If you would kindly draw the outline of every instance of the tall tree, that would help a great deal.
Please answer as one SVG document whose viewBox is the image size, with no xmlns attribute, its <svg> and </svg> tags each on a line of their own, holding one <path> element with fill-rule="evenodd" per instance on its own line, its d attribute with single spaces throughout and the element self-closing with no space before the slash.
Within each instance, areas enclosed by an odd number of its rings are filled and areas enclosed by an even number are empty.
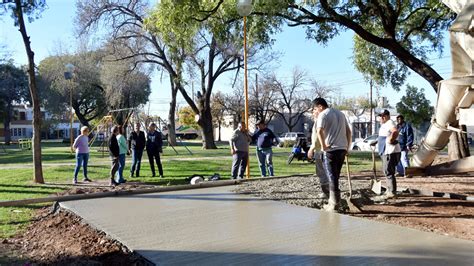
<svg viewBox="0 0 474 266">
<path fill-rule="evenodd" d="M 251 113 L 255 115 L 256 120 L 263 120 L 269 122 L 274 118 L 275 113 L 273 108 L 278 100 L 278 93 L 275 89 L 273 85 L 273 76 L 268 76 L 263 78 L 260 82 L 256 82 L 255 86 L 252 87 L 250 93 L 250 107 Z"/>
<path fill-rule="evenodd" d="M 72 99 L 72 107 L 76 116 L 83 125 L 91 127 L 89 122 L 107 113 L 107 108 L 105 94 L 105 90 L 100 79 L 100 74 L 102 63 L 102 57 L 99 51 L 89 51 L 80 53 L 73 55 L 65 55 L 51 56 L 46 58 L 41 61 L 38 67 L 39 70 L 40 84 L 45 107 L 53 114 L 63 114 L 65 109 L 70 109 L 70 96 Z M 70 80 L 66 80 L 64 76 L 65 66 L 67 63 L 73 64 L 75 68 L 74 74 Z"/>
<path fill-rule="evenodd" d="M 45 0 L 15 0 L 13 4 L 12 1 L 4 1 L 0 6 L 5 10 L 10 10 L 16 26 L 18 26 L 25 48 L 28 60 L 27 70 L 29 86 L 33 109 L 33 151 L 34 173 L 34 181 L 37 183 L 44 183 L 42 168 L 41 147 L 41 120 L 40 99 L 36 81 L 35 70 L 34 53 L 31 47 L 30 37 L 28 36 L 24 19 L 25 14 L 31 22 L 34 18 L 38 18 L 40 14 L 46 6 Z M 2 12 L 1 7 L 0 12 Z"/>
<path fill-rule="evenodd" d="M 198 123 L 203 131 L 203 148 L 216 148 L 213 135 L 211 106 L 211 96 L 216 80 L 225 73 L 237 70 L 242 66 L 242 56 L 240 52 L 242 47 L 241 34 L 242 22 L 238 17 L 234 1 L 219 1 L 219 2 L 204 0 L 197 1 L 191 0 L 179 1 L 165 0 L 159 2 L 147 21 L 148 29 L 162 36 L 163 40 L 172 50 L 184 52 L 187 71 L 191 77 L 197 76 L 200 84 L 196 100 L 190 97 L 184 85 L 192 82 L 183 83 L 179 90 L 189 105 L 199 117 Z M 252 26 L 249 31 L 249 35 L 252 42 L 251 51 L 256 52 L 265 48 L 270 42 L 269 33 L 264 29 L 271 29 L 271 25 L 265 19 L 257 18 L 248 23 Z"/>
<path fill-rule="evenodd" d="M 0 64 L 0 115 L 3 119 L 5 136 L 5 140 L 6 144 L 10 144 L 11 138 L 10 129 L 10 125 L 13 115 L 13 106 L 14 102 L 20 103 L 22 101 L 29 101 L 28 78 L 24 70 L 16 67 L 10 63 L 5 64 Z"/>
<path fill-rule="evenodd" d="M 226 125 L 225 121 L 226 115 L 226 111 L 225 107 L 222 103 L 224 102 L 224 97 L 223 93 L 219 92 L 215 93 L 214 93 L 211 99 L 211 109 L 213 121 L 214 126 L 216 126 L 218 130 L 218 141 L 221 141 L 221 130 L 222 126 Z"/>
<path fill-rule="evenodd" d="M 216 94 L 215 100 L 218 104 L 218 105 L 222 107 L 226 114 L 232 117 L 232 124 L 235 130 L 237 127 L 238 123 L 244 121 L 245 101 L 243 89 L 243 86 L 235 86 L 232 92 L 228 93 L 220 93 Z"/>
<path fill-rule="evenodd" d="M 307 92 L 303 89 L 307 76 L 306 72 L 296 68 L 294 68 L 292 74 L 290 82 L 285 82 L 276 78 L 276 76 L 273 77 L 273 87 L 278 95 L 278 100 L 273 110 L 277 114 L 282 118 L 289 131 L 292 131 L 293 129 L 303 117 L 306 112 L 310 110 L 311 106 L 311 101 Z"/>
<path fill-rule="evenodd" d="M 397 112 L 403 115 L 407 121 L 414 125 L 415 127 L 419 127 L 423 123 L 429 121 L 434 112 L 434 109 L 431 105 L 429 100 L 425 96 L 423 88 L 419 89 L 415 86 L 407 85 L 406 91 L 406 95 L 402 97 L 400 101 L 396 104 Z"/>
<path fill-rule="evenodd" d="M 149 73 L 145 72 L 136 66 L 134 60 L 123 60 L 119 62 L 111 59 L 105 59 L 101 68 L 101 83 L 104 84 L 106 102 L 108 107 L 113 110 L 120 109 L 138 108 L 141 105 L 146 103 L 151 92 Z M 130 110 L 125 112 L 117 112 L 113 113 L 116 121 L 120 124 L 124 124 L 126 117 L 130 114 Z"/>
<path fill-rule="evenodd" d="M 76 23 L 78 29 L 81 34 L 102 32 L 105 35 L 111 47 L 108 51 L 117 52 L 116 57 L 117 60 L 124 60 L 133 58 L 136 63 L 148 63 L 157 66 L 159 71 L 163 71 L 169 76 L 171 93 L 170 109 L 168 115 L 168 140 L 171 145 L 176 145 L 175 121 L 176 107 L 176 98 L 178 90 L 181 85 L 181 69 L 182 61 L 181 56 L 177 51 L 171 52 L 168 47 L 164 44 L 159 36 L 149 31 L 145 25 L 145 21 L 148 10 L 148 1 L 144 0 L 78 0 L 76 4 L 77 8 Z"/>
</svg>

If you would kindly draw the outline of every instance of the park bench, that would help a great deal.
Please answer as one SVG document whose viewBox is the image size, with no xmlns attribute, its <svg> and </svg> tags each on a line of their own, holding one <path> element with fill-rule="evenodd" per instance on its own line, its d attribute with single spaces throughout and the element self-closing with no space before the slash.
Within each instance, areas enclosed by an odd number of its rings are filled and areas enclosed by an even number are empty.
<svg viewBox="0 0 474 266">
<path fill-rule="evenodd" d="M 18 145 L 19 149 L 24 150 L 30 150 L 32 146 L 32 140 L 30 139 L 18 139 Z"/>
</svg>

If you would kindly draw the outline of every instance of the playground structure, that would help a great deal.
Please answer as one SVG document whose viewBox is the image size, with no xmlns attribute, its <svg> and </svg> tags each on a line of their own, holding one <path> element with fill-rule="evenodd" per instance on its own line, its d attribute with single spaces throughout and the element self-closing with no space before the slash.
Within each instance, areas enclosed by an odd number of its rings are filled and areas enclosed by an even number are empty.
<svg viewBox="0 0 474 266">
<path fill-rule="evenodd" d="M 152 121 L 159 125 L 163 124 L 167 124 L 158 116 L 158 121 L 154 121 L 150 116 L 141 114 L 138 108 L 125 108 L 108 111 L 110 112 L 101 118 L 96 127 L 90 131 L 93 136 L 88 143 L 90 147 L 97 140 L 101 141 L 98 151 L 101 152 L 103 157 L 107 151 L 108 153 L 108 141 L 110 137 L 112 127 L 119 124 L 114 118 L 113 113 L 122 112 L 128 112 L 124 122 L 121 126 L 125 129 L 126 132 L 132 132 L 136 123 L 140 123 L 141 129 L 146 133 L 149 125 Z M 177 140 L 179 144 L 185 148 L 190 155 L 193 154 L 189 148 L 185 145 L 179 137 Z M 172 148 L 176 154 L 179 154 L 173 145 L 168 141 L 168 146 Z M 157 128 L 161 131 L 161 126 Z"/>
<path fill-rule="evenodd" d="M 412 167 L 407 169 L 407 173 L 412 174 L 438 175 L 447 174 L 462 173 L 474 171 L 474 156 L 463 158 L 459 160 L 442 164 L 431 166 L 438 153 L 448 144 L 450 136 L 453 132 L 462 133 L 467 133 L 459 129 L 461 125 L 471 126 L 474 125 L 474 111 L 471 107 L 474 103 L 474 2 L 469 0 L 443 0 L 444 3 L 458 15 L 450 29 L 450 41 L 452 61 L 452 78 L 441 81 L 438 87 L 438 96 L 435 114 L 430 127 L 418 150 L 414 155 L 412 161 Z"/>
</svg>

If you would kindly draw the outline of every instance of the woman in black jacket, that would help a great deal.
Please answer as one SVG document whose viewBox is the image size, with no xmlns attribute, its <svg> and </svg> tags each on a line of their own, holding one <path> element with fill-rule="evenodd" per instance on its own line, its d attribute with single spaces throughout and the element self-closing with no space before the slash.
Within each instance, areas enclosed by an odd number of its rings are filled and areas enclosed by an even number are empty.
<svg viewBox="0 0 474 266">
<path fill-rule="evenodd" d="M 109 150 L 112 163 L 111 168 L 110 175 L 111 179 L 110 180 L 110 184 L 111 186 L 118 185 L 118 184 L 115 180 L 115 175 L 119 167 L 119 147 L 118 142 L 116 136 L 119 132 L 119 127 L 117 126 L 113 126 L 112 129 L 112 134 L 109 140 Z"/>
</svg>

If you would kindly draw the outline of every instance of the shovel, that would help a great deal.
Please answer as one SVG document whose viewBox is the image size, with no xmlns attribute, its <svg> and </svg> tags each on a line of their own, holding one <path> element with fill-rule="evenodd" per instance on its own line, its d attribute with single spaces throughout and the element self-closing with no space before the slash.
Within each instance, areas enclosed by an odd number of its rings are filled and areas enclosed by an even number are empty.
<svg viewBox="0 0 474 266">
<path fill-rule="evenodd" d="M 382 192 L 382 184 L 381 180 L 378 179 L 376 173 L 375 151 L 375 147 L 371 145 L 372 157 L 373 165 L 372 169 L 373 173 L 373 177 L 371 180 L 371 189 L 375 194 L 380 195 Z"/>
<path fill-rule="evenodd" d="M 355 213 L 359 213 L 363 211 L 352 202 L 352 188 L 350 171 L 349 166 L 349 162 L 348 155 L 346 155 L 346 167 L 348 180 L 349 192 L 349 196 L 347 200 L 347 204 L 349 208 L 349 211 Z"/>
</svg>

